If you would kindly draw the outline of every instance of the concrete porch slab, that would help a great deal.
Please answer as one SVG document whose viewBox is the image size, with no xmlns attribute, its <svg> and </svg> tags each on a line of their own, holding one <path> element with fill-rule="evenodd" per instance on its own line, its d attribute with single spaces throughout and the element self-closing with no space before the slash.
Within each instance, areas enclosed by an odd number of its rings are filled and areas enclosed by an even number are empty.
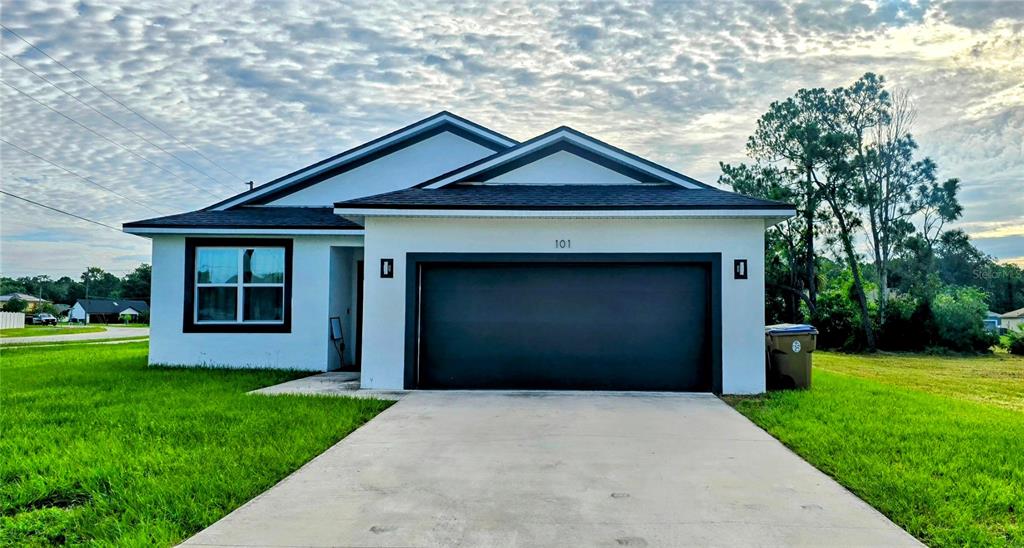
<svg viewBox="0 0 1024 548">
<path fill-rule="evenodd" d="M 360 390 L 360 374 L 356 372 L 345 372 L 337 371 L 323 373 L 294 380 L 249 392 L 250 394 L 265 395 L 280 395 L 284 394 L 299 395 L 342 396 L 347 397 L 370 398 L 390 400 L 398 400 L 408 392 L 399 391 Z"/>
</svg>

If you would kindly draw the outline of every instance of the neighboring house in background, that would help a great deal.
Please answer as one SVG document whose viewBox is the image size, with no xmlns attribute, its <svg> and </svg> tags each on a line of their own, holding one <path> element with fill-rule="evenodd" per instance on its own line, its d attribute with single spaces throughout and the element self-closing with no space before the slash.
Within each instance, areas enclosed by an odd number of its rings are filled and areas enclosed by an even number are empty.
<svg viewBox="0 0 1024 548">
<path fill-rule="evenodd" d="M 68 310 L 69 321 L 79 323 L 117 323 L 122 321 L 122 316 L 128 316 L 137 321 L 138 316 L 149 312 L 149 307 L 144 301 L 136 300 L 110 299 L 80 299 Z"/>
<path fill-rule="evenodd" d="M 124 231 L 151 238 L 153 263 L 150 363 L 319 370 L 359 367 L 362 389 L 460 388 L 585 389 L 759 393 L 765 391 L 764 290 L 764 230 L 796 214 L 793 206 L 720 190 L 564 126 L 521 143 L 450 113 L 443 112 L 198 211 L 124 224 Z M 344 353 L 337 353 L 330 337 L 339 323 L 347 344 Z"/>
<path fill-rule="evenodd" d="M 0 296 L 0 309 L 9 301 L 14 298 L 16 298 L 26 303 L 26 307 L 23 312 L 28 313 L 32 313 L 39 305 L 50 303 L 50 301 L 31 295 L 18 292 Z"/>
<path fill-rule="evenodd" d="M 59 318 L 63 318 L 67 316 L 71 306 L 66 304 L 53 304 L 55 310 L 54 315 Z"/>
<path fill-rule="evenodd" d="M 987 311 L 985 318 L 983 321 L 986 330 L 996 332 L 998 333 L 1000 330 L 1000 323 L 1001 315 L 997 313 L 991 311 Z"/>
<path fill-rule="evenodd" d="M 1001 329 L 1009 331 L 1010 330 L 1014 330 L 1024 325 L 1024 308 L 1023 308 L 1005 313 L 1000 316 L 1000 325 Z"/>
</svg>

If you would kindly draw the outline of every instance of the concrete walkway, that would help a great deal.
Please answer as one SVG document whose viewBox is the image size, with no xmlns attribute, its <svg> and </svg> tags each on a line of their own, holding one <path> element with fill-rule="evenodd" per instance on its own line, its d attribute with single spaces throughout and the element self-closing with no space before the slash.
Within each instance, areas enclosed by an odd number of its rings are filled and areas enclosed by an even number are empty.
<svg viewBox="0 0 1024 548">
<path fill-rule="evenodd" d="M 916 540 L 712 395 L 580 393 L 412 392 L 360 429 L 263 494 L 187 541 L 185 545 L 257 546 L 921 546 Z"/>
<path fill-rule="evenodd" d="M 0 338 L 0 345 L 11 345 L 31 343 L 60 342 L 86 341 L 100 339 L 116 339 L 121 338 L 144 337 L 149 336 L 150 328 L 112 327 L 107 327 L 106 331 L 75 334 L 68 334 L 30 337 L 20 337 Z"/>
</svg>

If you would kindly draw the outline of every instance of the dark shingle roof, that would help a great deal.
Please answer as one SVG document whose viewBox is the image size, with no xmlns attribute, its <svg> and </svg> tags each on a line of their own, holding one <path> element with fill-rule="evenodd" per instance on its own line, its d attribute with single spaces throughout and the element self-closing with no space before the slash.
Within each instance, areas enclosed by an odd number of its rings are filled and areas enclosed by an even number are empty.
<svg viewBox="0 0 1024 548">
<path fill-rule="evenodd" d="M 149 311 L 149 307 L 144 301 L 138 300 L 106 299 L 80 299 L 76 302 L 81 305 L 88 314 L 119 314 L 126 309 L 131 308 L 141 313 L 145 313 Z"/>
<path fill-rule="evenodd" d="M 614 210 L 632 209 L 643 210 L 714 209 L 767 209 L 790 210 L 795 206 L 784 203 L 753 198 L 734 193 L 711 188 L 691 189 L 672 184 L 590 185 L 539 185 L 515 184 L 489 185 L 453 185 L 437 189 L 414 188 L 336 203 L 336 208 L 427 209 L 508 209 L 531 210 Z"/>
<path fill-rule="evenodd" d="M 361 229 L 362 227 L 333 213 L 332 208 L 326 207 L 311 208 L 307 207 L 241 207 L 222 211 L 202 210 L 123 224 L 125 229 L 136 228 L 236 228 L 241 229 L 254 228 L 329 229 L 346 230 Z"/>
</svg>

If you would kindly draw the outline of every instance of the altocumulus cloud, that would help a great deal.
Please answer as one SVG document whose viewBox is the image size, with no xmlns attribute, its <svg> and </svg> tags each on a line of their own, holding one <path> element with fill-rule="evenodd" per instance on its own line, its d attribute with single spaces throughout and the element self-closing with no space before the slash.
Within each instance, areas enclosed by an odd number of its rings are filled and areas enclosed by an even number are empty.
<svg viewBox="0 0 1024 548">
<path fill-rule="evenodd" d="M 745 138 L 769 103 L 802 87 L 844 85 L 868 70 L 884 74 L 892 85 L 911 89 L 922 113 L 916 131 L 923 153 L 934 156 L 944 176 L 964 180 L 965 229 L 977 235 L 980 248 L 1004 258 L 1024 257 L 1020 228 L 1024 223 L 1024 2 L 755 2 L 529 3 L 483 2 L 452 6 L 404 1 L 397 3 L 222 2 L 167 5 L 145 2 L 38 2 L 3 1 L 3 23 L 178 138 L 169 137 L 111 101 L 9 33 L 3 32 L 2 52 L 110 117 L 100 115 L 10 60 L 0 57 L 2 80 L 108 138 L 101 138 L 7 86 L 0 86 L 4 140 L 83 174 L 125 196 L 109 193 L 6 145 L 1 148 L 4 188 L 112 225 L 165 212 L 195 209 L 243 189 L 242 181 L 263 182 L 445 108 L 521 139 L 565 123 L 704 180 L 716 181 L 718 161 L 742 161 Z M 76 273 L 89 264 L 124 271 L 149 255 L 146 240 L 50 214 L 4 196 L 0 223 L 3 273 Z"/>
</svg>

